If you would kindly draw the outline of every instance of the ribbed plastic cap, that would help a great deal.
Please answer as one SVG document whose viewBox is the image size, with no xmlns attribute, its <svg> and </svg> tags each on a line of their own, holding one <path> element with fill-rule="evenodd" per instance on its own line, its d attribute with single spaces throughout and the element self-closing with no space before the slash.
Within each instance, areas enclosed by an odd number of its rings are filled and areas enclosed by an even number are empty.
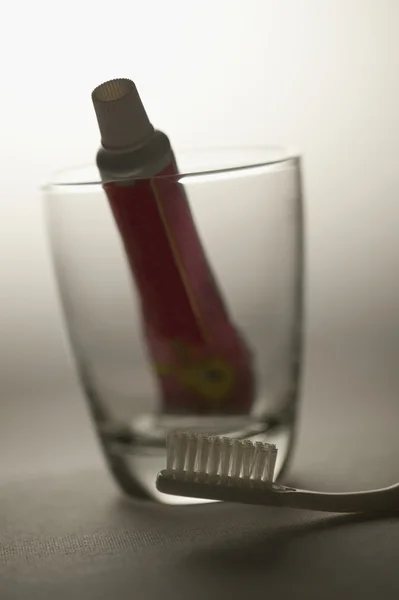
<svg viewBox="0 0 399 600">
<path fill-rule="evenodd" d="M 92 93 L 92 99 L 101 135 L 102 146 L 106 149 L 113 150 L 120 150 L 126 148 L 138 147 L 146 143 L 154 133 L 154 129 L 149 120 L 135 85 L 130 79 L 114 79 L 103 83 L 94 89 Z"/>
</svg>

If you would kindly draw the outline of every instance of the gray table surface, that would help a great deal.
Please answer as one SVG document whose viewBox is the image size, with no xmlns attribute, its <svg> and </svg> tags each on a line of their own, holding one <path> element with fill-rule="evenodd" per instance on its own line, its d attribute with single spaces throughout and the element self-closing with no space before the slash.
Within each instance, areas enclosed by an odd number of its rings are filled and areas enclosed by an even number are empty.
<svg viewBox="0 0 399 600">
<path fill-rule="evenodd" d="M 281 600 L 294 597 L 320 600 L 386 597 L 399 597 L 399 576 L 397 568 L 399 549 L 399 519 L 393 516 L 378 519 L 226 504 L 179 507 L 131 501 L 122 496 L 105 469 L 85 411 L 74 398 L 68 408 L 70 433 L 73 438 L 68 448 L 55 445 L 56 435 L 46 440 L 30 419 L 19 420 L 18 441 L 12 441 L 9 426 L 1 428 L 4 474 L 0 479 L 0 600 L 61 600 L 75 598 L 80 600 L 186 598 L 211 599 L 274 594 Z M 399 408 L 396 399 L 396 374 L 377 401 L 375 396 L 379 383 L 375 381 L 353 385 L 344 377 L 334 390 L 325 385 L 326 377 L 319 371 L 306 382 L 301 415 L 298 445 L 287 481 L 300 486 L 339 491 L 387 485 L 396 481 L 399 446 L 397 427 Z M 40 468 L 22 471 L 21 465 L 38 459 L 38 446 L 48 459 Z"/>
</svg>

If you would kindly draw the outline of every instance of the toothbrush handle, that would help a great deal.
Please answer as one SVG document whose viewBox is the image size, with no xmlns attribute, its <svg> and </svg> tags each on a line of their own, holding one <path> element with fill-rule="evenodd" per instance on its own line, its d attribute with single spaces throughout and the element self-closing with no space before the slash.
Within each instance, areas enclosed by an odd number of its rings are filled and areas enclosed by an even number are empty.
<svg viewBox="0 0 399 600">
<path fill-rule="evenodd" d="M 313 491 L 296 489 L 274 483 L 266 483 L 266 485 L 235 485 L 231 483 L 183 479 L 172 475 L 167 469 L 159 473 L 157 479 L 157 489 L 162 492 L 168 494 L 247 504 L 290 508 L 333 513 L 369 513 L 390 512 L 399 510 L 399 483 L 389 487 L 375 490 L 350 493 L 322 493 Z"/>
<path fill-rule="evenodd" d="M 265 495 L 265 504 L 317 511 L 337 513 L 353 513 L 386 512 L 394 510 L 399 510 L 399 483 L 392 486 L 375 490 L 355 492 L 351 493 L 325 493 L 312 491 L 287 488 L 280 486 L 280 490 L 275 490 L 270 494 Z M 273 502 L 271 502 L 271 496 L 273 496 Z"/>
</svg>

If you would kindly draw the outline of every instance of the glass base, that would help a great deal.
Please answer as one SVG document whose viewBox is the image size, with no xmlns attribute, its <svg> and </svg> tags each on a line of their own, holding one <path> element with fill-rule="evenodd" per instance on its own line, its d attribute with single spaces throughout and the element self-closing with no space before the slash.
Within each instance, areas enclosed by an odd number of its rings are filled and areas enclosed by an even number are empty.
<svg viewBox="0 0 399 600">
<path fill-rule="evenodd" d="M 211 502 L 203 499 L 185 498 L 163 494 L 156 489 L 155 483 L 158 472 L 165 468 L 166 464 L 165 440 L 167 433 L 178 429 L 187 430 L 247 439 L 275 444 L 279 448 L 275 472 L 275 479 L 280 477 L 288 459 L 293 441 L 293 419 L 254 420 L 250 419 L 243 421 L 242 417 L 194 417 L 182 415 L 142 415 L 131 425 L 108 425 L 101 427 L 102 442 L 112 471 L 119 484 L 129 496 L 148 498 L 167 504 L 191 504 Z"/>
</svg>

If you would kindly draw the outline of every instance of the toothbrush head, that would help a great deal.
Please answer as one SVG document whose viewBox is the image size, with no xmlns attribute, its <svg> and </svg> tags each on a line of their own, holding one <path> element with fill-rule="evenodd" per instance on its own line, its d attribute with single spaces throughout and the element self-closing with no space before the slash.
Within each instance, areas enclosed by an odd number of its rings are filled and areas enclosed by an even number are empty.
<svg viewBox="0 0 399 600">
<path fill-rule="evenodd" d="M 156 485 L 159 491 L 167 494 L 197 498 L 268 506 L 285 507 L 333 513 L 378 513 L 397 512 L 399 504 L 399 483 L 375 490 L 346 493 L 327 493 L 292 488 L 273 482 L 274 470 L 277 454 L 276 446 L 270 444 L 202 434 L 177 432 L 169 435 L 167 439 L 167 468 L 158 474 Z"/>
<path fill-rule="evenodd" d="M 275 445 L 261 442 L 254 443 L 249 440 L 241 440 L 198 433 L 175 432 L 168 435 L 166 444 L 167 454 L 167 467 L 157 477 L 157 487 L 159 491 L 170 494 L 220 500 L 232 500 L 237 501 L 237 495 L 246 497 L 246 492 L 260 491 L 274 487 L 273 481 L 274 471 L 277 455 L 277 449 Z"/>
</svg>

